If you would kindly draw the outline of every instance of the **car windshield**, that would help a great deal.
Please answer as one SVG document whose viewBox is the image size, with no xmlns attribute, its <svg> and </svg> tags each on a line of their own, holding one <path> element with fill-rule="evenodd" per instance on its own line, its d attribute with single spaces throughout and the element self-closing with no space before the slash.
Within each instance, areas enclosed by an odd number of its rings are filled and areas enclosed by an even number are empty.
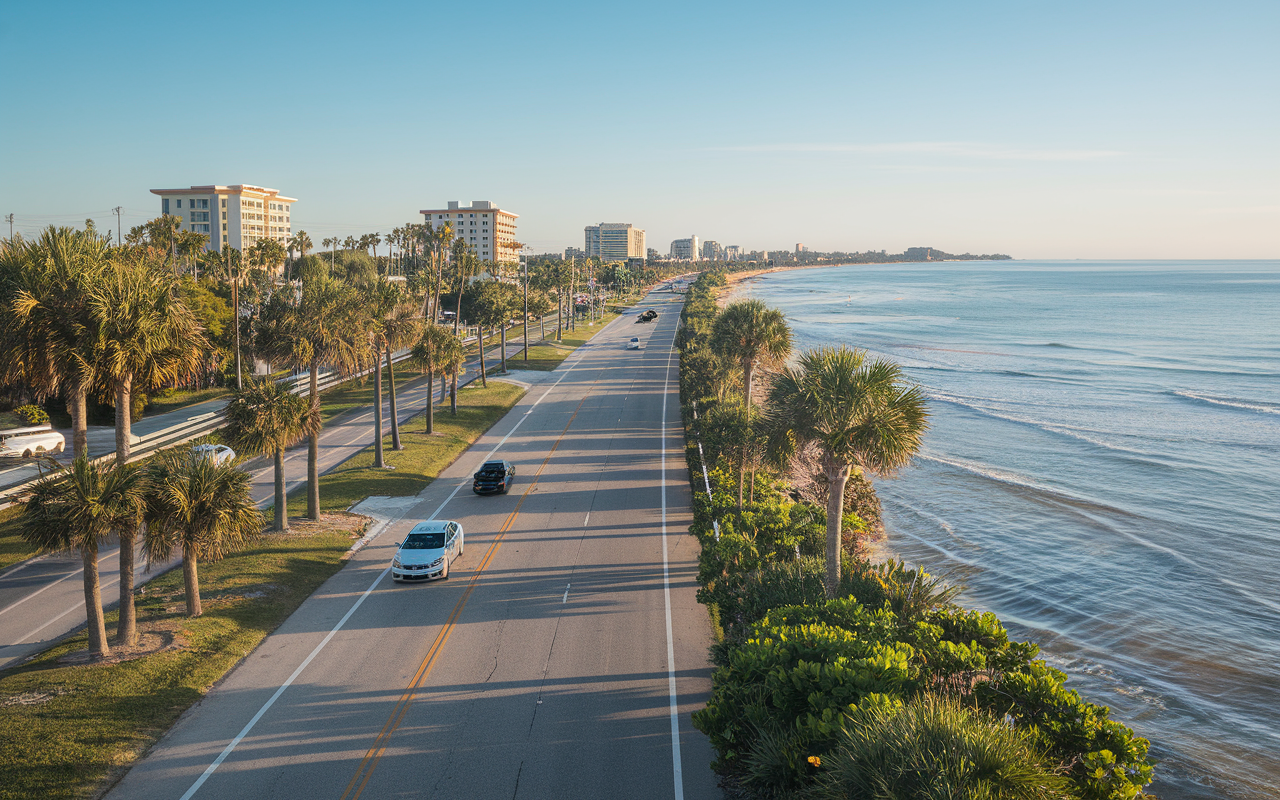
<svg viewBox="0 0 1280 800">
<path fill-rule="evenodd" d="M 480 471 L 483 472 L 505 472 L 505 467 L 503 462 L 487 462 L 482 467 Z"/>
<path fill-rule="evenodd" d="M 429 532 L 427 533 L 414 533 L 409 535 L 403 543 L 402 549 L 439 549 L 444 547 L 445 534 L 442 532 Z"/>
</svg>

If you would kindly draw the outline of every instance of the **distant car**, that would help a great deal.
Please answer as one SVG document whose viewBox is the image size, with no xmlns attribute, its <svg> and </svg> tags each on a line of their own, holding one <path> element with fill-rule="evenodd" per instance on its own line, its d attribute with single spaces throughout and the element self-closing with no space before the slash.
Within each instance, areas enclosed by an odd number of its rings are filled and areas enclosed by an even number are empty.
<svg viewBox="0 0 1280 800">
<path fill-rule="evenodd" d="M 658 315 L 656 311 L 652 309 L 648 309 L 637 316 L 637 323 L 645 323 L 650 322 L 656 319 Z"/>
<path fill-rule="evenodd" d="M 16 457 L 29 458 L 47 453 L 61 453 L 66 445 L 63 435 L 46 426 L 34 426 L 0 431 L 0 457 Z"/>
<path fill-rule="evenodd" d="M 640 341 L 638 337 L 632 337 L 629 341 L 627 345 L 627 349 L 632 350 L 636 350 L 640 349 Z"/>
<path fill-rule="evenodd" d="M 486 494 L 507 493 L 514 481 L 515 468 L 509 461 L 501 460 L 485 462 L 478 471 L 474 473 L 473 490 L 476 494 Z"/>
<path fill-rule="evenodd" d="M 193 446 L 192 451 L 194 456 L 201 458 L 207 458 L 212 460 L 214 464 L 219 465 L 233 461 L 236 457 L 236 453 L 229 447 L 225 445 L 211 444 L 202 444 Z"/>
<path fill-rule="evenodd" d="M 458 522 L 445 520 L 428 520 L 416 524 L 404 540 L 399 543 L 397 551 L 391 562 L 392 581 L 409 581 L 443 579 L 448 579 L 451 562 L 463 554 L 464 546 L 464 530 Z"/>
</svg>

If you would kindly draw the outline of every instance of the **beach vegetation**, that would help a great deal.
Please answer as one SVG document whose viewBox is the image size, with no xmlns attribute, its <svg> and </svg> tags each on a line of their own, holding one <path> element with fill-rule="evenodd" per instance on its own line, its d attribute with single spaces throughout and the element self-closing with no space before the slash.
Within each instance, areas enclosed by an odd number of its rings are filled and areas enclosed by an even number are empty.
<svg viewBox="0 0 1280 800">
<path fill-rule="evenodd" d="M 715 288 L 724 284 L 724 275 L 705 271 L 690 291 L 680 334 L 682 411 L 690 439 L 686 450 L 694 499 L 691 531 L 701 543 L 697 592 L 717 625 L 711 697 L 692 719 L 716 749 L 715 769 L 748 797 L 891 798 L 1077 798 L 1081 800 L 1129 800 L 1141 796 L 1153 775 L 1146 741 L 1065 686 L 1067 676 L 1044 663 L 1035 644 L 1013 641 L 996 616 L 957 606 L 958 585 L 900 561 L 870 562 L 856 542 L 881 521 L 879 503 L 865 474 L 890 475 L 917 452 L 928 421 L 923 396 L 893 364 L 844 347 L 813 350 L 773 378 L 762 411 L 772 446 L 741 503 L 734 495 L 745 446 L 737 437 L 755 434 L 743 421 L 744 402 L 737 393 L 735 362 L 714 348 Z"/>
</svg>

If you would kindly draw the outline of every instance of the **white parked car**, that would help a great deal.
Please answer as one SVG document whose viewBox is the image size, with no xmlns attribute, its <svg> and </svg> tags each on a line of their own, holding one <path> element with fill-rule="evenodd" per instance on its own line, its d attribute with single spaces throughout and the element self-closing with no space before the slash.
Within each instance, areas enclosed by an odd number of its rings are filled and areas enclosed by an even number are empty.
<svg viewBox="0 0 1280 800">
<path fill-rule="evenodd" d="M 218 465 L 230 462 L 236 458 L 236 454 L 233 449 L 225 445 L 211 444 L 202 444 L 193 446 L 192 451 L 195 456 L 201 458 L 208 458 Z"/>
<path fill-rule="evenodd" d="M 0 431 L 0 456 L 7 456 L 29 458 L 46 453 L 61 453 L 66 445 L 63 435 L 46 426 L 33 426 L 35 427 L 16 428 Z"/>
<path fill-rule="evenodd" d="M 637 350 L 640 349 L 640 341 L 638 337 L 632 337 L 629 341 L 626 349 L 632 350 L 633 349 Z"/>
<path fill-rule="evenodd" d="M 464 530 L 458 522 L 444 520 L 426 520 L 415 525 L 403 541 L 399 543 L 398 549 L 391 563 L 391 573 L 394 581 L 448 579 L 451 562 L 463 554 L 464 542 Z"/>
</svg>

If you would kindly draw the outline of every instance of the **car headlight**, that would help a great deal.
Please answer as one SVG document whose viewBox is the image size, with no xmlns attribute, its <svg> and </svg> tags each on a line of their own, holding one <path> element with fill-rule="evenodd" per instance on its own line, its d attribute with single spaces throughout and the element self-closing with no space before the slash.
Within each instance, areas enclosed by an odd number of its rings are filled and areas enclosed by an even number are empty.
<svg viewBox="0 0 1280 800">
<path fill-rule="evenodd" d="M 398 569 L 402 567 L 401 561 L 397 558 L 393 558 L 392 567 Z"/>
</svg>

